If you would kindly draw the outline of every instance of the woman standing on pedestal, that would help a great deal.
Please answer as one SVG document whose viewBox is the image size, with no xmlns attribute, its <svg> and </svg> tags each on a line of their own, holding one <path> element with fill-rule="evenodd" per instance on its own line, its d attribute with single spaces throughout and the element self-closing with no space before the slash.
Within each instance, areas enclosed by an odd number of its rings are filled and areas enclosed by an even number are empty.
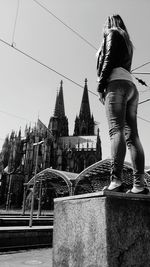
<svg viewBox="0 0 150 267">
<path fill-rule="evenodd" d="M 99 94 L 99 99 L 101 103 L 105 105 L 109 128 L 109 132 L 111 144 L 111 154 L 112 158 L 111 173 L 111 181 L 107 189 L 116 192 L 123 192 L 124 190 L 122 182 L 122 173 L 124 161 L 126 153 L 126 143 L 130 151 L 134 175 L 133 189 L 127 191 L 136 194 L 148 194 L 149 191 L 145 182 L 144 176 L 145 158 L 143 148 L 139 138 L 137 126 L 137 111 L 139 95 L 130 73 L 133 53 L 133 45 L 130 39 L 128 32 L 122 19 L 119 15 L 114 15 L 108 17 L 104 27 L 102 44 L 97 53 L 97 67 L 98 85 L 97 90 Z"/>
</svg>

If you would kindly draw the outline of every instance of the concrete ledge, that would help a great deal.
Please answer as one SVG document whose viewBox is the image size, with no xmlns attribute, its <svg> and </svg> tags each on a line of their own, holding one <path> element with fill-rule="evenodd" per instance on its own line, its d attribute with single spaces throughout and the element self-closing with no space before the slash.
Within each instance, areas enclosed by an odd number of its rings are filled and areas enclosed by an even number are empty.
<svg viewBox="0 0 150 267">
<path fill-rule="evenodd" d="M 47 226 L 35 227 L 35 226 L 31 228 L 29 227 L 4 227 L 0 228 L 0 251 L 6 251 L 10 250 L 26 248 L 37 247 L 43 247 L 47 246 L 52 247 L 52 246 L 53 226 Z"/>
<path fill-rule="evenodd" d="M 29 222 L 30 220 L 29 216 L 28 218 L 19 217 L 21 218 L 4 217 L 0 217 L 0 227 L 5 227 L 22 226 L 29 226 Z M 33 218 L 33 220 L 32 225 L 35 226 L 46 226 L 53 225 L 53 218 L 44 218 L 40 219 L 42 218 L 36 219 L 38 218 Z"/>
<path fill-rule="evenodd" d="M 54 218 L 53 247 L 53 267 L 131 267 L 150 267 L 150 196 L 119 193 L 109 192 L 102 192 L 63 198 L 55 199 Z"/>
</svg>

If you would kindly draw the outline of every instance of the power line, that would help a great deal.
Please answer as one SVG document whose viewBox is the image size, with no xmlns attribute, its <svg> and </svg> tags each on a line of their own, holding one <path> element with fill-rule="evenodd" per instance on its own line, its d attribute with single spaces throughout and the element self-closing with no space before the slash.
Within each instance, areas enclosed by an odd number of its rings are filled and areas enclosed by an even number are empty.
<svg viewBox="0 0 150 267">
<path fill-rule="evenodd" d="M 89 45 L 96 50 L 98 49 L 86 39 L 80 34 L 72 28 L 69 26 L 57 16 L 53 13 L 47 8 L 40 3 L 38 2 L 40 1 L 34 0 L 33 0 L 34 2 L 47 12 L 51 15 L 61 23 L 75 34 Z M 140 68 L 150 63 L 150 62 L 147 62 L 135 68 L 130 72 L 133 72 L 135 70 Z M 145 72 L 140 73 L 136 72 L 132 74 L 150 74 L 149 72 L 143 73 Z"/>
<path fill-rule="evenodd" d="M 93 48 L 96 50 L 98 49 L 86 39 L 80 34 L 72 28 L 69 26 L 57 16 L 53 13 L 47 8 L 40 3 L 36 0 L 31 0 L 33 1 L 46 11 L 54 17 L 66 27 L 69 29 L 75 34 L 88 44 Z M 138 69 L 148 64 L 150 64 L 150 60 L 149 62 L 147 62 L 131 70 L 131 72 L 134 72 L 133 71 Z M 144 73 L 144 72 L 140 73 L 132 73 L 134 74 L 150 74 L 149 72 Z"/>
<path fill-rule="evenodd" d="M 32 121 L 31 121 L 28 119 L 14 114 L 1 110 L 0 109 L 0 113 L 2 113 L 12 117 L 18 118 L 22 120 L 28 121 L 29 123 L 29 121 L 33 123 L 36 123 Z"/>
<path fill-rule="evenodd" d="M 99 49 L 97 48 L 91 43 L 80 34 L 78 32 L 68 25 L 52 12 L 46 7 L 44 6 L 36 0 L 31 0 L 33 1 L 43 9 L 55 18 L 61 23 L 75 34 L 89 45 L 96 50 Z M 150 61 L 148 62 L 147 62 L 131 70 L 132 73 L 133 71 L 138 69 L 150 63 Z M 150 73 L 133 73 L 136 74 L 150 74 Z"/>
<path fill-rule="evenodd" d="M 139 102 L 139 104 L 144 104 L 142 103 L 149 102 L 150 100 L 150 99 L 146 99 L 146 100 Z"/>
<path fill-rule="evenodd" d="M 132 72 L 132 74 L 147 75 L 150 75 L 150 72 Z"/>
<path fill-rule="evenodd" d="M 65 23 L 65 22 L 60 19 L 53 13 L 51 11 L 36 0 L 33 0 L 34 2 L 47 12 L 54 17 L 61 23 L 66 27 L 68 28 L 75 34 L 88 44 L 93 48 L 97 50 L 98 49 L 94 46 L 82 36 L 76 31 Z M 23 54 L 33 60 L 45 67 L 49 69 L 57 74 L 73 83 L 82 88 L 84 87 L 82 86 L 76 82 L 75 82 L 71 79 L 64 75 L 51 68 L 45 64 L 36 59 L 24 52 L 20 50 L 15 47 L 14 48 L 14 43 L 13 41 L 11 46 L 19 52 Z M 14 29 L 14 33 L 15 33 L 16 24 L 19 10 L 19 1 L 21 0 L 18 0 L 18 4 L 17 9 L 15 23 Z M 150 63 L 150 62 L 147 62 L 132 70 L 131 72 L 146 65 Z M 89 92 L 97 96 L 98 95 L 88 89 Z M 10 44 L 6 42 L 1 39 L 0 40 L 1 42 L 2 40 L 6 44 L 10 46 Z M 135 78 L 138 80 L 141 80 L 137 78 Z M 145 85 L 147 86 L 146 83 Z M 14 34 L 12 35 L 14 36 Z M 12 38 L 14 39 L 14 37 Z"/>
<path fill-rule="evenodd" d="M 148 123 L 150 123 L 150 120 L 145 119 L 139 116 L 137 116 L 138 118 Z"/>
<path fill-rule="evenodd" d="M 35 123 L 35 121 L 31 121 L 28 119 L 14 114 L 1 110 L 0 109 L 0 113 L 2 113 L 12 117 L 18 118 L 19 119 L 24 120 L 29 122 L 29 121 L 33 123 Z M 140 104 L 142 104 L 146 102 L 150 101 L 150 99 L 146 99 L 148 100 L 145 100 L 139 103 Z M 150 122 L 150 121 L 147 120 L 140 117 L 139 118 L 144 120 L 145 121 Z"/>
<path fill-rule="evenodd" d="M 12 45 L 9 43 L 0 38 L 0 41 L 6 45 L 14 49 L 20 53 L 27 57 L 46 68 L 52 71 L 69 81 L 73 83 L 81 88 L 85 88 L 83 86 L 69 78 L 65 75 L 59 72 L 54 69 L 43 63 L 37 59 L 34 58 L 34 57 L 19 49 L 14 46 L 14 42 L 12 42 Z M 19 116 L 15 115 L 9 113 L 9 114 L 7 112 L 7 115 L 10 115 L 15 117 L 29 121 L 29 120 L 26 119 Z M 92 91 L 88 89 L 89 92 L 98 97 L 98 95 L 93 92 Z M 143 64 L 136 68 L 136 69 L 141 67 L 145 65 L 150 63 L 150 62 L 146 62 L 148 63 Z M 138 104 L 143 104 L 145 102 L 149 101 L 150 99 L 148 99 L 146 100 L 141 102 Z M 38 3 L 39 4 L 36 0 L 32 0 Z M 6 115 L 6 112 L 0 111 L 1 112 L 5 113 Z M 17 12 L 17 17 L 18 15 L 18 10 Z M 19 9 L 19 5 L 18 5 L 18 9 Z M 19 0 L 18 1 L 19 4 Z M 16 23 L 15 24 L 16 26 Z M 13 35 L 14 37 L 14 34 Z"/>
<path fill-rule="evenodd" d="M 55 18 L 61 23 L 75 34 L 89 45 L 96 50 L 98 49 L 80 34 L 78 32 L 68 25 L 52 12 L 46 7 L 44 6 L 36 0 L 31 0 L 33 1 L 43 9 Z M 150 63 L 150 61 L 148 62 L 147 62 L 131 70 L 132 73 L 133 71 L 138 69 Z M 136 73 L 139 74 L 141 73 Z M 141 74 L 143 74 L 142 72 Z"/>
<path fill-rule="evenodd" d="M 146 65 L 150 64 L 150 61 L 147 62 L 131 70 L 131 72 L 132 72 Z"/>
<path fill-rule="evenodd" d="M 0 38 L 0 42 L 1 42 L 10 47 L 14 49 L 18 52 L 29 58 L 39 64 L 54 72 L 64 78 L 73 83 L 81 88 L 85 88 L 83 86 L 76 82 L 66 76 L 62 74 L 50 67 L 36 59 L 30 55 L 29 55 L 23 51 L 13 46 L 13 44 L 11 45 L 7 42 Z M 9 115 L 25 120 L 30 121 L 25 118 L 23 118 L 19 116 L 15 115 L 2 111 L 0 111 L 1 112 L 5 113 L 5 114 Z M 89 92 L 98 97 L 98 95 L 88 89 Z M 138 103 L 141 104 L 145 102 L 150 100 L 150 99 L 148 99 L 146 100 Z"/>
<path fill-rule="evenodd" d="M 59 75 L 64 78 L 78 86 L 82 88 L 84 88 L 83 86 L 69 78 L 61 73 L 50 67 L 38 60 L 33 57 L 25 52 L 19 49 L 14 46 L 14 42 L 16 27 L 19 10 L 19 1 L 21 0 L 18 0 L 18 2 L 16 14 L 15 20 L 13 33 L 12 38 L 12 45 L 2 39 L 0 39 L 1 42 L 10 47 L 14 49 L 20 53 L 34 61 Z M 66 27 L 69 29 L 81 39 L 89 45 L 96 50 L 98 49 L 88 41 L 76 31 L 73 29 L 60 19 L 58 17 L 45 7 L 36 0 L 32 0 L 37 4 L 46 11 L 54 17 Z M 131 71 L 133 74 L 140 74 L 149 75 L 150 73 L 150 72 L 135 72 L 133 73 L 133 71 L 138 69 L 150 63 L 150 62 L 147 62 L 135 68 Z M 28 119 L 21 117 L 17 115 L 0 110 L 0 112 L 10 116 L 18 118 L 24 120 L 29 121 Z M 150 121 L 138 116 L 138 118 L 146 122 L 150 123 Z M 146 100 L 141 102 L 138 104 L 142 104 L 146 102 L 150 101 L 150 99 L 148 99 Z M 93 92 L 89 90 L 87 90 L 91 93 L 96 96 L 99 96 Z M 0 140 L 5 140 L 1 138 L 0 138 Z"/>
<path fill-rule="evenodd" d="M 47 8 L 40 3 L 36 0 L 31 0 L 33 1 L 43 9 L 51 15 L 56 19 L 62 24 L 70 30 L 76 35 L 90 46 L 96 50 L 98 49 L 86 39 L 80 34 L 78 32 L 68 25 L 63 21 L 59 18 Z"/>
<path fill-rule="evenodd" d="M 82 88 L 84 88 L 84 87 L 70 78 L 63 74 L 50 67 L 44 63 L 43 63 L 37 59 L 23 51 L 17 48 L 12 44 L 12 45 L 0 38 L 0 42 L 1 42 L 10 47 L 14 49 L 25 56 L 29 58 L 37 63 L 50 70 L 62 77 L 76 85 Z M 96 94 L 90 90 L 88 88 L 88 91 L 94 95 L 98 96 L 96 95 L 98 94 Z"/>
</svg>

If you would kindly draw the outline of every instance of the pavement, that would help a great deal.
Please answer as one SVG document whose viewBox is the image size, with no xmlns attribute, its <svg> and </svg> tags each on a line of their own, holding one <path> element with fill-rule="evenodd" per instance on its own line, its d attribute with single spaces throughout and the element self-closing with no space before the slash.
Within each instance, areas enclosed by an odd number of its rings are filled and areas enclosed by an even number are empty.
<svg viewBox="0 0 150 267">
<path fill-rule="evenodd" d="M 42 267 L 52 267 L 52 248 L 42 248 L 40 249 L 35 249 L 25 250 L 6 252 L 0 252 L 0 267 Z"/>
</svg>

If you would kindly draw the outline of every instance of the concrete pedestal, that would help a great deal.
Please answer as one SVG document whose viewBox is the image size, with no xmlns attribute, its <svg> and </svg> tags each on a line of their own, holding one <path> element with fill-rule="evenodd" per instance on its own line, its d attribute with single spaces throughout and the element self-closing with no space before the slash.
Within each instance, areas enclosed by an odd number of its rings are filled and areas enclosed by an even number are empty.
<svg viewBox="0 0 150 267">
<path fill-rule="evenodd" d="M 55 199 L 54 214 L 53 247 L 53 267 L 150 267 L 150 196 L 133 196 L 122 193 L 104 192 L 99 192 L 97 193 Z"/>
</svg>

